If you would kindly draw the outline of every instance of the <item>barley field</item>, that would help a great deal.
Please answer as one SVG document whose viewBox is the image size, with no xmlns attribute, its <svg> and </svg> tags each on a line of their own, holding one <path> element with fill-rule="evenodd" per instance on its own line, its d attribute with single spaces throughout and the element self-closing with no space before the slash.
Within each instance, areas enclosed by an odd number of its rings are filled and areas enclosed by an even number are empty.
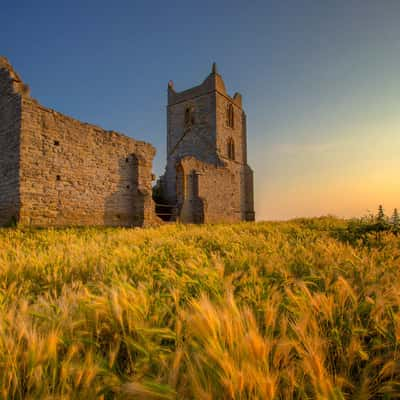
<svg viewBox="0 0 400 400">
<path fill-rule="evenodd" d="M 370 399 L 400 399 L 400 236 L 386 232 L 348 240 L 346 221 L 327 218 L 276 223 L 246 223 L 231 225 L 197 226 L 171 225 L 146 229 L 48 229 L 40 230 L 0 229 L 0 399 Z"/>
</svg>

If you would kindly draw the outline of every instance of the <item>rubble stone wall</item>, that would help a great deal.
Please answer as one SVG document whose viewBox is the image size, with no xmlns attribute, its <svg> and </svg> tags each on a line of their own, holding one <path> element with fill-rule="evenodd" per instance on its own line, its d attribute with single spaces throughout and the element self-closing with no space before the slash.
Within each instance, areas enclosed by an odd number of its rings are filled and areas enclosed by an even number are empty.
<svg viewBox="0 0 400 400">
<path fill-rule="evenodd" d="M 19 171 L 18 167 L 20 154 L 19 153 L 21 106 L 21 96 L 15 89 L 16 77 L 8 68 L 6 60 L 0 57 L 0 226 L 8 225 L 14 223 L 18 220 L 19 212 Z"/>
<path fill-rule="evenodd" d="M 200 161 L 192 157 L 187 157 L 181 160 L 181 164 L 185 175 L 185 182 L 186 190 L 184 203 L 181 208 L 183 212 L 181 216 L 185 222 L 202 222 L 206 223 L 229 222 L 238 222 L 242 220 L 241 199 L 241 193 L 238 189 L 240 186 L 240 165 L 236 164 L 221 166 L 217 166 Z"/>
<path fill-rule="evenodd" d="M 115 132 L 106 131 L 96 126 L 83 123 L 42 106 L 35 100 L 25 97 L 22 102 L 22 112 L 20 158 L 20 199 L 21 203 L 20 224 L 46 226 L 81 225 L 142 226 L 152 223 L 156 219 L 152 197 L 152 161 L 156 150 L 149 144 L 135 140 Z"/>
</svg>

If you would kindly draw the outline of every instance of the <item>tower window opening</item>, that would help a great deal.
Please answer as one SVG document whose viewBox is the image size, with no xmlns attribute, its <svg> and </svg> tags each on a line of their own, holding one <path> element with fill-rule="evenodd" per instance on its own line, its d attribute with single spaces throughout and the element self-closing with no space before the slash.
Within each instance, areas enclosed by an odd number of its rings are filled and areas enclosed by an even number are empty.
<svg viewBox="0 0 400 400">
<path fill-rule="evenodd" d="M 228 103 L 226 113 L 226 125 L 231 128 L 233 129 L 234 127 L 234 109 L 232 104 L 230 103 Z"/>
<path fill-rule="evenodd" d="M 185 129 L 187 129 L 194 125 L 195 121 L 194 111 L 193 107 L 188 106 L 190 107 L 186 107 L 185 111 L 184 122 Z"/>
<path fill-rule="evenodd" d="M 235 147 L 233 138 L 230 137 L 227 142 L 227 154 L 229 159 L 234 160 L 235 160 Z"/>
</svg>

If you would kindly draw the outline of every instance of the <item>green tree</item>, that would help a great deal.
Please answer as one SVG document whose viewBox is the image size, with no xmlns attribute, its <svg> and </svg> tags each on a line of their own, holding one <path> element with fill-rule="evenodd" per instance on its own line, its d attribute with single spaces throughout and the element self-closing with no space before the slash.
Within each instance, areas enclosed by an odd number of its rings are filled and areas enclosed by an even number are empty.
<svg viewBox="0 0 400 400">
<path fill-rule="evenodd" d="M 376 222 L 373 226 L 373 230 L 375 231 L 375 235 L 377 242 L 381 243 L 381 233 L 390 229 L 390 226 L 388 222 L 388 218 L 385 215 L 382 204 L 381 206 L 380 204 L 378 208 L 378 213 L 376 217 Z"/>
<path fill-rule="evenodd" d="M 391 223 L 394 231 L 399 231 L 400 227 L 400 217 L 397 208 L 395 208 L 392 215 L 391 219 Z"/>
<path fill-rule="evenodd" d="M 377 223 L 384 224 L 386 223 L 386 217 L 384 213 L 383 206 L 381 205 L 379 205 L 378 210 L 377 219 Z"/>
</svg>

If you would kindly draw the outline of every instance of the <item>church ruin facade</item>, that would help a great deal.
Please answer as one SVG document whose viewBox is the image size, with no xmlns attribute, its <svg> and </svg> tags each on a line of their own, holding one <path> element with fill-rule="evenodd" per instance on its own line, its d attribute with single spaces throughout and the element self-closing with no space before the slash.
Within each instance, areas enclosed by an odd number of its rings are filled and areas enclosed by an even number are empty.
<svg viewBox="0 0 400 400">
<path fill-rule="evenodd" d="M 5 57 L 0 57 L 0 226 L 15 224 L 26 226 L 146 226 L 160 223 L 152 193 L 152 164 L 155 153 L 154 146 L 113 131 L 106 131 L 97 126 L 84 123 L 43 106 L 30 96 L 30 89 L 21 79 Z M 169 220 L 185 223 L 203 223 L 254 221 L 253 190 L 253 173 L 247 162 L 246 116 L 242 108 L 242 97 L 237 92 L 232 98 L 227 94 L 224 83 L 214 65 L 211 73 L 201 85 L 182 92 L 176 92 L 171 82 L 168 87 L 167 126 L 167 164 L 165 173 L 159 182 L 164 205 L 173 211 Z"/>
<path fill-rule="evenodd" d="M 80 122 L 43 106 L 31 97 L 28 88 L 4 57 L 0 57 L 0 226 L 12 224 L 39 226 L 97 225 L 118 226 L 145 226 L 153 223 L 156 219 L 152 197 L 152 161 L 155 154 L 154 147 L 144 142 L 134 140 L 124 135 L 111 131 L 106 131 L 96 126 Z"/>
<path fill-rule="evenodd" d="M 181 92 L 176 92 L 171 81 L 168 86 L 167 127 L 167 164 L 165 173 L 160 181 L 163 196 L 169 204 L 176 205 L 177 219 L 185 223 L 204 223 L 250 221 L 255 219 L 253 196 L 253 172 L 247 162 L 247 142 L 246 115 L 242 107 L 242 97 L 238 92 L 231 98 L 227 93 L 223 80 L 214 63 L 211 73 L 200 85 Z"/>
</svg>

